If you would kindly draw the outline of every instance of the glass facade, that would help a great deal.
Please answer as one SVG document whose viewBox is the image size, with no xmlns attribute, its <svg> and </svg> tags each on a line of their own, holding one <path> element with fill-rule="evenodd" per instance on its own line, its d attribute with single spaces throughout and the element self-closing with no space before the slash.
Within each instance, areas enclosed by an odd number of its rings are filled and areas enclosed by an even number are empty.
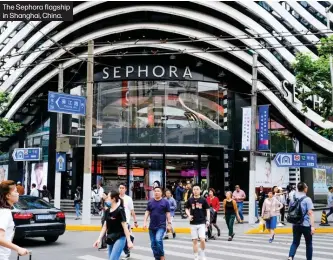
<svg viewBox="0 0 333 260">
<path fill-rule="evenodd" d="M 203 82 L 197 81 L 127 81 L 108 82 L 102 82 L 95 85 L 97 89 L 97 99 L 95 99 L 97 110 L 96 131 L 101 130 L 103 140 L 103 144 L 118 144 L 122 143 L 126 144 L 160 144 L 179 145 L 183 144 L 194 145 L 227 145 L 229 138 L 228 132 L 224 130 L 225 122 L 225 109 L 223 106 L 224 99 L 223 90 L 218 83 Z"/>
</svg>

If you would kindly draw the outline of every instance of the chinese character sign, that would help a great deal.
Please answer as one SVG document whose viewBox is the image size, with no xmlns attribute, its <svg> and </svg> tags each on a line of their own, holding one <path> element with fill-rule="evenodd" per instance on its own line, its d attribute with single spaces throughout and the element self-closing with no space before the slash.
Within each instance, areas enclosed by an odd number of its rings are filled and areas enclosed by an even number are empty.
<svg viewBox="0 0 333 260">
<path fill-rule="evenodd" d="M 258 146 L 258 150 L 269 150 L 269 129 L 268 125 L 269 117 L 269 106 L 267 105 L 263 106 L 259 106 L 259 114 L 258 112 L 259 120 L 259 127 Z"/>
<path fill-rule="evenodd" d="M 246 107 L 242 108 L 243 117 L 242 122 L 242 150 L 250 150 L 251 134 L 251 107 Z"/>
</svg>

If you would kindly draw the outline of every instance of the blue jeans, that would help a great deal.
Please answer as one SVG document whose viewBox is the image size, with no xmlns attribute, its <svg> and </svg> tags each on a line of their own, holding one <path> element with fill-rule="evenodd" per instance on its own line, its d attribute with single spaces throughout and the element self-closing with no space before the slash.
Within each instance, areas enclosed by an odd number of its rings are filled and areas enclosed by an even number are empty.
<svg viewBox="0 0 333 260">
<path fill-rule="evenodd" d="M 258 220 L 258 201 L 255 201 L 255 216 Z"/>
<path fill-rule="evenodd" d="M 120 238 L 113 244 L 112 245 L 108 245 L 108 259 L 111 260 L 119 260 L 121 256 L 123 250 L 126 243 L 126 238 L 125 236 Z"/>
<path fill-rule="evenodd" d="M 76 203 L 75 206 L 75 210 L 77 218 L 79 218 L 80 214 L 80 203 Z"/>
<path fill-rule="evenodd" d="M 239 215 L 241 220 L 244 220 L 243 211 L 243 202 L 237 202 L 238 212 L 239 210 Z"/>
<path fill-rule="evenodd" d="M 308 260 L 312 260 L 313 251 L 312 238 L 311 231 L 311 227 L 307 227 L 298 225 L 294 225 L 293 228 L 293 240 L 292 244 L 290 248 L 289 257 L 291 257 L 294 259 L 298 246 L 299 246 L 302 235 L 304 236 L 306 245 L 306 259 Z"/>
<path fill-rule="evenodd" d="M 149 234 L 151 243 L 151 247 L 153 252 L 154 257 L 159 260 L 161 256 L 164 256 L 163 239 L 166 228 L 160 228 L 156 230 L 149 230 Z"/>
</svg>

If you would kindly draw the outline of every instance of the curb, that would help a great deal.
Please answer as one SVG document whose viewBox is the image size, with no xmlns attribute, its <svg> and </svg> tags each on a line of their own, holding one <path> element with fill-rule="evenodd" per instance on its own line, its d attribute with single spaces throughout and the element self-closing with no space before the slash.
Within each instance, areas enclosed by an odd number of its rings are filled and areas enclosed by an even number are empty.
<svg viewBox="0 0 333 260">
<path fill-rule="evenodd" d="M 66 225 L 66 231 L 101 231 L 101 226 L 97 225 Z M 173 229 L 177 233 L 190 234 L 191 230 L 190 228 L 183 228 L 181 227 L 177 228 L 177 227 Z M 139 227 L 140 228 L 133 228 L 132 230 L 133 232 L 142 233 L 148 233 L 149 231 L 148 229 L 144 229 Z"/>
<path fill-rule="evenodd" d="M 322 228 L 320 227 L 315 229 L 315 234 L 331 234 L 333 233 L 333 229 L 332 227 Z M 269 232 L 267 230 L 263 231 L 263 229 L 253 228 L 254 229 L 249 229 L 249 230 L 244 233 L 246 234 L 269 234 Z M 292 234 L 292 228 L 278 228 L 276 229 L 275 230 L 275 234 Z"/>
</svg>

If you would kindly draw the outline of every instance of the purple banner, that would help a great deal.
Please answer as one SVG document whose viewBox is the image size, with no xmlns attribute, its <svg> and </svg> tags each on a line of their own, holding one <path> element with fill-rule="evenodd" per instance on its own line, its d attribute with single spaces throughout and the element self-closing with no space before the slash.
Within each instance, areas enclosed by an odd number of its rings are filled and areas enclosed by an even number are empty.
<svg viewBox="0 0 333 260">
<path fill-rule="evenodd" d="M 269 118 L 269 106 L 267 105 L 263 105 L 265 106 L 259 106 L 259 133 L 258 150 L 260 151 L 265 150 L 269 150 L 269 134 L 268 130 L 269 130 L 268 124 Z"/>
</svg>

